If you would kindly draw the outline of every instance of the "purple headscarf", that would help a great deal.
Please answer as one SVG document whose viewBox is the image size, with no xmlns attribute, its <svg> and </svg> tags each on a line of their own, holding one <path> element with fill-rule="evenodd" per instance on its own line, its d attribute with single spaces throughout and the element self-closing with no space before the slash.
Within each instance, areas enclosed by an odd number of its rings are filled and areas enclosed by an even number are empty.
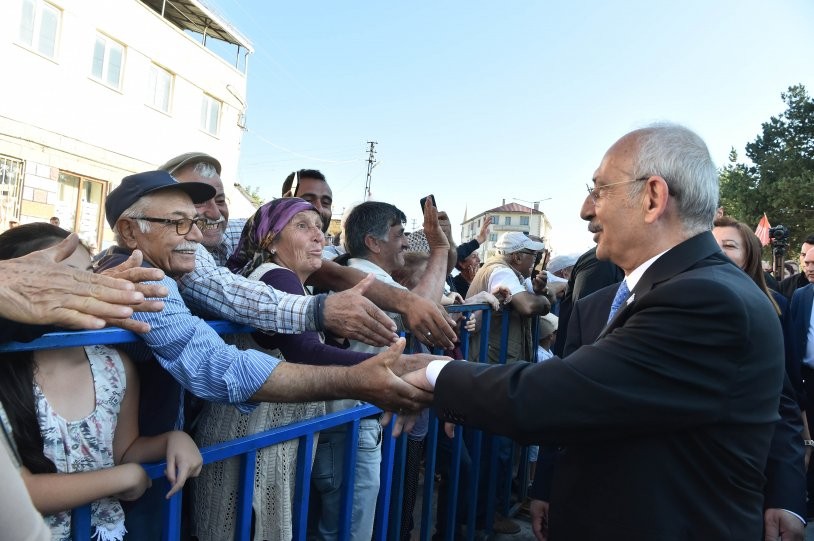
<svg viewBox="0 0 814 541">
<path fill-rule="evenodd" d="M 276 237 L 295 215 L 304 211 L 310 211 L 319 212 L 313 205 L 300 198 L 283 198 L 272 201 L 261 206 L 252 217 L 248 219 L 243 229 L 237 249 L 227 262 L 227 267 L 233 272 L 247 276 L 257 267 L 268 260 L 269 256 L 267 248 Z"/>
</svg>

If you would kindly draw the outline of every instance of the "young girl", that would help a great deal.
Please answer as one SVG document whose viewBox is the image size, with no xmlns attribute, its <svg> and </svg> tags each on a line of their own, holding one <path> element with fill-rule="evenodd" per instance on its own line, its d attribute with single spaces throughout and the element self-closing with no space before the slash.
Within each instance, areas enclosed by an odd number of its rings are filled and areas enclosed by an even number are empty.
<svg viewBox="0 0 814 541">
<path fill-rule="evenodd" d="M 187 478 L 199 474 L 203 460 L 193 441 L 183 432 L 170 432 L 153 437 L 140 437 L 138 433 L 138 408 L 139 386 L 133 365 L 125 355 L 111 348 L 102 345 L 0 354 L 0 420 L 9 427 L 23 464 L 21 473 L 35 506 L 45 516 L 54 540 L 70 540 L 70 509 L 92 502 L 92 538 L 103 541 L 122 540 L 125 533 L 124 514 L 118 500 L 135 500 L 152 484 L 140 463 L 167 460 L 166 474 L 172 486 L 167 498 L 182 488 Z M 0 259 L 9 259 L 51 246 L 68 236 L 68 232 L 50 224 L 36 223 L 17 227 L 0 235 Z M 63 263 L 76 268 L 90 270 L 90 252 L 81 246 Z"/>
</svg>

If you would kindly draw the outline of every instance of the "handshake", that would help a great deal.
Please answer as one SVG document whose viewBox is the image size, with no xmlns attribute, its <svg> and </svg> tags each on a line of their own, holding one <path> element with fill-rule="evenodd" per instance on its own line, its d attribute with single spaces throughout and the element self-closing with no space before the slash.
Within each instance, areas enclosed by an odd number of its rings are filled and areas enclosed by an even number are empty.
<svg viewBox="0 0 814 541">
<path fill-rule="evenodd" d="M 350 383 L 354 393 L 353 397 L 374 404 L 386 412 L 381 421 L 383 426 L 388 424 L 396 413 L 393 436 L 397 436 L 403 431 L 410 431 L 420 410 L 431 405 L 433 397 L 433 386 L 427 378 L 426 367 L 432 360 L 452 360 L 447 357 L 423 353 L 407 355 L 402 354 L 406 343 L 405 338 L 399 338 L 388 350 L 350 368 L 354 381 Z"/>
</svg>

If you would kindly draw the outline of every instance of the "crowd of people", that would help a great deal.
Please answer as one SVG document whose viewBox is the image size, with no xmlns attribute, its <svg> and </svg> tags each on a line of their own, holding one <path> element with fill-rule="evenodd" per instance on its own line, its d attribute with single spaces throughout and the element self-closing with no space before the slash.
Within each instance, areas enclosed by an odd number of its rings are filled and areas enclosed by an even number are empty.
<svg viewBox="0 0 814 541">
<path fill-rule="evenodd" d="M 494 433 L 490 451 L 498 456 L 498 501 L 507 500 L 516 442 L 532 446 L 531 519 L 538 540 L 801 539 L 808 515 L 806 473 L 812 442 L 805 413 L 814 385 L 814 235 L 801 247 L 801 272 L 768 284 L 756 235 L 718 209 L 718 175 L 703 140 L 682 126 L 661 123 L 624 135 L 604 155 L 579 211 L 597 245 L 584 254 L 561 254 L 549 261 L 543 240 L 518 231 L 500 234 L 493 254 L 481 263 L 478 250 L 489 234 L 488 218 L 475 238 L 456 247 L 448 215 L 425 198 L 423 229 L 407 235 L 404 212 L 391 203 L 367 201 L 344 215 L 340 245 L 326 246 L 325 235 L 332 213 L 332 193 L 326 177 L 317 170 L 301 169 L 283 180 L 281 197 L 263 205 L 249 219 L 230 219 L 218 159 L 198 151 L 175 156 L 156 170 L 129 175 L 106 197 L 105 214 L 116 244 L 95 257 L 57 222 L 22 224 L 0 235 L 2 340 L 28 341 L 57 328 L 97 329 L 110 324 L 140 333 L 140 342 L 115 347 L 102 345 L 5 353 L 0 361 L 0 478 L 7 489 L 0 498 L 0 529 L 11 539 L 70 539 L 70 509 L 90 503 L 93 534 L 100 539 L 158 540 L 164 499 L 183 489 L 187 495 L 185 535 L 200 541 L 233 538 L 238 510 L 239 462 L 235 459 L 203 465 L 199 448 L 369 402 L 388 412 L 359 420 L 353 477 L 343 478 L 347 426 L 323 430 L 314 449 L 307 537 L 327 540 L 339 537 L 341 496 L 352 483 L 350 539 L 371 540 L 381 468 L 382 424 L 393 421 L 395 433 L 408 432 L 402 499 L 392 501 L 391 514 L 401 516 L 399 539 L 409 540 L 431 408 L 447 426 L 463 425 L 461 494 L 488 463 L 471 461 L 472 427 Z M 298 443 L 294 439 L 257 452 L 252 508 L 254 540 L 291 540 Z M 492 515 L 482 481 L 475 509 L 460 508 L 455 525 L 437 513 L 436 537 L 458 536 L 468 512 L 505 534 L 519 530 L 507 516 Z M 443 437 L 438 446 L 439 510 L 450 505 L 451 449 Z M 151 483 L 139 463 L 166 460 L 170 491 Z M 252 334 L 219 336 L 203 319 L 224 319 L 255 328 Z M 443 305 L 468 303 L 493 307 L 464 318 L 450 317 Z M 468 359 L 463 359 L 461 337 L 470 337 Z M 409 355 L 401 330 L 410 333 Z"/>
</svg>

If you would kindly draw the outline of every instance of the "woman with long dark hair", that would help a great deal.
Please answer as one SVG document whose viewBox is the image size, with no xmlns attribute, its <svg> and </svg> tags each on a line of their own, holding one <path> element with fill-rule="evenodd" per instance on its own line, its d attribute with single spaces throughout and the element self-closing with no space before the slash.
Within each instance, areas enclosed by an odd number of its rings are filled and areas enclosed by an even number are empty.
<svg viewBox="0 0 814 541">
<path fill-rule="evenodd" d="M 203 461 L 191 438 L 182 432 L 171 432 L 148 438 L 138 436 L 138 382 L 132 364 L 124 354 L 105 346 L 86 346 L 0 354 L 0 419 L 22 458 L 21 474 L 35 506 L 43 514 L 55 540 L 69 540 L 71 535 L 70 510 L 91 502 L 93 535 L 104 541 L 121 540 L 125 535 L 124 516 L 119 500 L 135 500 L 149 487 L 150 481 L 140 463 L 167 459 L 169 465 L 178 464 L 166 472 L 172 486 L 168 496 L 180 490 L 188 477 L 197 475 Z M 45 222 L 21 225 L 0 235 L 0 259 L 11 259 L 57 244 L 70 233 Z M 64 263 L 77 269 L 90 270 L 90 252 L 80 245 Z"/>
</svg>

